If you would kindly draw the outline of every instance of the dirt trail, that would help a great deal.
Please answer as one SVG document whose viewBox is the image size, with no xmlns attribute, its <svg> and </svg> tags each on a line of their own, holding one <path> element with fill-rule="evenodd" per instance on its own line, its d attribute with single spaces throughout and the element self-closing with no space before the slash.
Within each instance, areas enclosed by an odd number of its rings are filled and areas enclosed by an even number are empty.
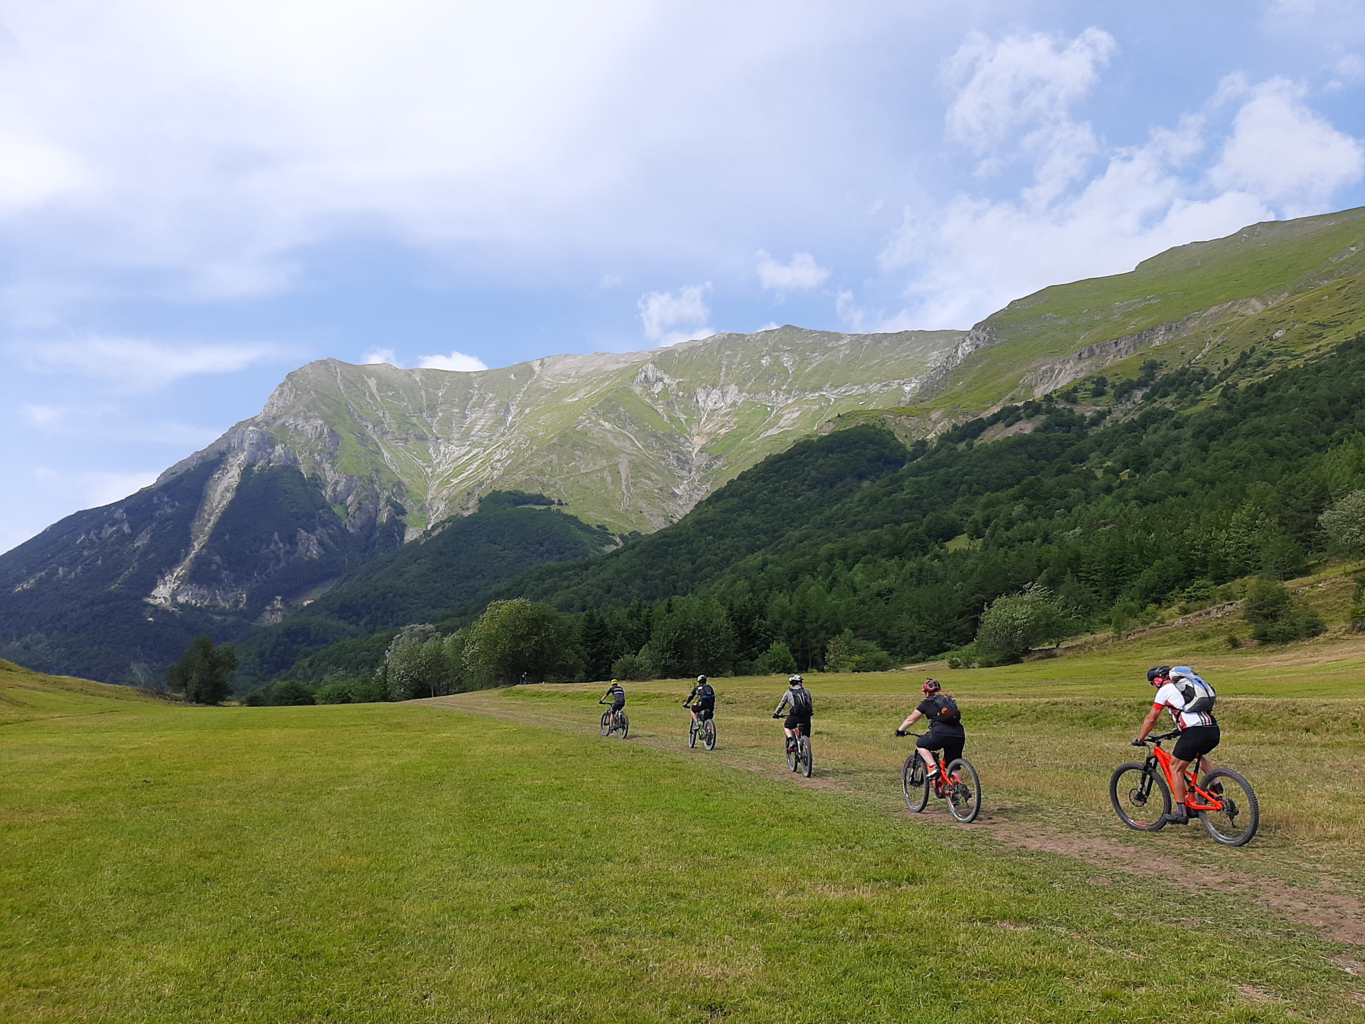
<svg viewBox="0 0 1365 1024">
<path fill-rule="evenodd" d="M 1239 871 L 1233 871 L 1162 852 L 1162 864 L 1195 884 L 1238 894 L 1296 924 L 1315 928 L 1326 940 L 1365 947 L 1365 903 L 1350 896 L 1297 886 Z M 917 815 L 899 805 L 894 814 L 921 828 L 970 828 L 974 834 L 986 834 L 1006 849 L 1021 849 L 1064 856 L 1106 871 L 1145 872 L 1151 868 L 1150 852 L 1100 836 L 1067 832 L 1032 821 L 1025 827 L 1005 817 L 987 812 L 971 826 L 957 826 L 942 815 Z M 525 706 L 509 709 L 503 701 L 472 694 L 413 702 L 519 723 L 546 726 L 563 732 L 595 734 L 597 729 L 582 724 L 581 718 L 534 710 Z M 773 749 L 772 757 L 757 761 L 754 750 L 734 747 L 707 755 L 729 767 L 828 792 L 867 795 L 866 791 L 839 777 L 818 773 L 809 780 L 791 772 L 778 760 L 779 750 Z M 677 736 L 664 737 L 636 732 L 626 741 L 675 754 L 679 752 Z M 1352 974 L 1362 969 L 1359 961 L 1350 958 L 1342 968 Z M 1100 876 L 1092 880 L 1094 884 L 1109 884 L 1110 879 Z"/>
</svg>

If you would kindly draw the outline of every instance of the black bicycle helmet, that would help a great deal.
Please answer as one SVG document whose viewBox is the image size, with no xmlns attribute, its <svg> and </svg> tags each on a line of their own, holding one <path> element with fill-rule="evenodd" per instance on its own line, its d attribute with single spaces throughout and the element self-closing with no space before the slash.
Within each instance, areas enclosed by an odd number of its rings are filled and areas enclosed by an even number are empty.
<svg viewBox="0 0 1365 1024">
<path fill-rule="evenodd" d="M 1171 670 L 1170 666 L 1163 665 L 1153 667 L 1148 670 L 1147 676 L 1149 683 L 1156 685 L 1158 679 L 1162 679 L 1169 678 Z"/>
</svg>

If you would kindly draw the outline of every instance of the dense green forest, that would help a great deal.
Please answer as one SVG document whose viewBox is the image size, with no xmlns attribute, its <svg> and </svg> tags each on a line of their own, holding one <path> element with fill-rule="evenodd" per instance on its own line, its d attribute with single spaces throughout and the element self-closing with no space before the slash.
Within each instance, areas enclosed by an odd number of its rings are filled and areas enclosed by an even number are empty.
<svg viewBox="0 0 1365 1024">
<path fill-rule="evenodd" d="M 1275 580 L 1298 574 L 1333 542 L 1319 520 L 1330 509 L 1349 520 L 1365 479 L 1365 341 L 1363 336 L 1316 360 L 1262 377 L 1253 352 L 1220 369 L 1187 367 L 1165 375 L 1149 361 L 1121 405 L 1084 414 L 1070 400 L 1102 393 L 1109 382 L 1086 380 L 1056 398 L 1014 405 L 907 449 L 882 428 L 861 426 L 804 442 L 735 479 L 673 527 L 591 561 L 536 568 L 492 593 L 499 601 L 524 600 L 559 613 L 573 639 L 557 657 L 527 665 L 547 677 L 599 679 L 616 674 L 821 669 L 832 655 L 855 667 L 926 658 L 969 645 L 992 601 L 1025 592 L 1046 596 L 1057 633 L 1121 625 L 1154 605 L 1209 602 L 1219 586 L 1254 573 Z M 306 676 L 381 671 L 391 634 L 319 653 Z M 435 669 L 431 687 L 473 685 L 493 681 L 466 655 Z M 440 621 L 437 634 L 452 634 L 476 620 L 484 607 L 471 604 Z M 1027 430 L 984 443 L 980 439 L 1002 429 Z"/>
</svg>

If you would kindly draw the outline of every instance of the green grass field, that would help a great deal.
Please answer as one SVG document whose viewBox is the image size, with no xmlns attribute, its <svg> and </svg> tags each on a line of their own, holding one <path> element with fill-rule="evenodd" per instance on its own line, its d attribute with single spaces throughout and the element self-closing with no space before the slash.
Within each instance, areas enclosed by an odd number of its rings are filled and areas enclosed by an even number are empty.
<svg viewBox="0 0 1365 1024">
<path fill-rule="evenodd" d="M 1365 910 L 1350 894 L 1359 892 L 1364 645 L 1338 637 L 1279 652 L 1239 651 L 1191 659 L 1219 685 L 1227 764 L 1246 770 L 1263 797 L 1263 834 L 1246 850 L 1221 849 L 1194 828 L 1144 836 L 1122 830 L 1106 807 L 1104 785 L 1146 707 L 1145 665 L 1161 657 L 1155 637 L 1004 670 L 934 671 L 960 698 L 986 794 L 980 823 L 951 826 L 940 803 L 913 817 L 900 802 L 898 773 L 906 742 L 890 738 L 924 672 L 814 677 L 816 775 L 808 781 L 787 773 L 771 709 L 782 679 L 720 680 L 720 743 L 713 753 L 686 749 L 682 681 L 630 687 L 631 739 L 600 738 L 591 687 L 523 687 L 406 704 L 278 708 L 197 708 L 151 701 L 114 688 L 0 669 L 0 1019 L 20 1021 L 1234 1021 L 1365 1020 Z M 1277 779 L 1281 762 L 1302 776 Z"/>
</svg>

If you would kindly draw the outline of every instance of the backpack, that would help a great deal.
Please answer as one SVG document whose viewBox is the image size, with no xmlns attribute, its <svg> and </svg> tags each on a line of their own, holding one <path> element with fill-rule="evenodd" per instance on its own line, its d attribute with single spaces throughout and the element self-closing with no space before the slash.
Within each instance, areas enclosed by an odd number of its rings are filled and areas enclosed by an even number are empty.
<svg viewBox="0 0 1365 1024">
<path fill-rule="evenodd" d="M 812 696 L 808 690 L 802 686 L 791 691 L 792 697 L 792 705 L 793 709 L 803 714 L 813 714 L 813 700 Z"/>
<path fill-rule="evenodd" d="M 701 700 L 715 699 L 715 692 L 712 686 L 708 683 L 697 686 L 697 697 Z"/>
<path fill-rule="evenodd" d="M 960 711 L 954 699 L 948 695 L 939 693 L 933 699 L 938 708 L 933 718 L 934 721 L 955 725 L 960 723 L 961 719 Z"/>
<path fill-rule="evenodd" d="M 1216 692 L 1209 683 L 1193 673 L 1189 673 L 1172 680 L 1185 703 L 1184 712 L 1195 714 L 1202 713 L 1212 713 L 1216 700 Z"/>
</svg>

